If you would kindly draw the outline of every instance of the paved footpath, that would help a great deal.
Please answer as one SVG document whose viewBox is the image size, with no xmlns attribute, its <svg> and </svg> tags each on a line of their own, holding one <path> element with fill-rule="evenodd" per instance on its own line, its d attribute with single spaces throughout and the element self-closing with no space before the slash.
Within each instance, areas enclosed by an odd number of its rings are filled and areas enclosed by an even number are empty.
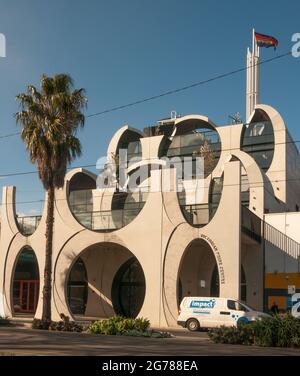
<svg viewBox="0 0 300 376">
<path fill-rule="evenodd" d="M 2 326 L 0 329 L 0 355 L 90 355 L 99 356 L 103 355 L 107 356 L 116 355 L 151 355 L 155 356 L 216 355 L 300 355 L 300 349 L 290 349 L 251 347 L 247 346 L 214 344 L 209 339 L 206 333 L 191 333 L 184 330 L 170 330 L 176 337 L 163 339 L 130 337 L 122 336 L 113 336 L 91 335 L 83 333 L 52 332 L 15 327 L 6 327 Z"/>
</svg>

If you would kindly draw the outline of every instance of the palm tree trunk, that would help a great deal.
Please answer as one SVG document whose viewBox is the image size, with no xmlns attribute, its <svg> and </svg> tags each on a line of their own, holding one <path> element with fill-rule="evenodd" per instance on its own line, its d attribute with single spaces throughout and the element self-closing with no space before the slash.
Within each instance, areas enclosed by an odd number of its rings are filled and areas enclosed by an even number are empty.
<svg viewBox="0 0 300 376">
<path fill-rule="evenodd" d="M 46 248 L 45 259 L 44 276 L 43 299 L 43 303 L 42 320 L 50 322 L 51 320 L 51 286 L 52 280 L 51 276 L 52 272 L 52 250 L 53 236 L 54 214 L 54 205 L 55 191 L 53 186 L 49 186 L 51 187 L 47 191 L 48 195 L 47 206 L 46 231 Z"/>
</svg>

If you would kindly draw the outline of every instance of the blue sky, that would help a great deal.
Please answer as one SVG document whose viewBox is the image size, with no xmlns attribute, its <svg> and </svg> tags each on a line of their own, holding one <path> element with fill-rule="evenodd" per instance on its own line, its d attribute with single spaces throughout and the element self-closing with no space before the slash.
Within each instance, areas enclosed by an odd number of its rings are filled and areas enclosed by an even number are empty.
<svg viewBox="0 0 300 376">
<path fill-rule="evenodd" d="M 276 53 L 271 49 L 262 49 L 262 58 L 266 59 L 289 51 L 292 45 L 291 38 L 292 34 L 300 31 L 300 1 L 263 1 L 170 0 L 153 1 L 139 0 L 89 0 L 85 1 L 73 0 L 0 0 L 0 33 L 5 34 L 7 42 L 7 58 L 0 58 L 0 135 L 17 131 L 13 115 L 18 109 L 14 96 L 25 89 L 27 84 L 32 83 L 38 85 L 40 74 L 70 73 L 77 87 L 85 87 L 89 101 L 86 115 L 212 77 L 217 74 L 240 68 L 245 65 L 246 48 L 251 42 L 251 31 L 254 26 L 258 32 L 276 36 L 279 40 L 279 47 Z M 106 115 L 87 119 L 85 129 L 79 133 L 83 148 L 83 155 L 73 166 L 95 164 L 98 157 L 105 155 L 107 145 L 114 132 L 126 123 L 138 128 L 153 124 L 160 118 L 168 116 L 173 109 L 182 114 L 197 113 L 208 115 L 215 123 L 222 125 L 227 123 L 228 115 L 240 111 L 245 118 L 245 71 L 236 75 L 184 92 Z M 295 140 L 300 140 L 299 116 L 300 59 L 289 57 L 261 66 L 261 102 L 272 105 L 280 111 Z M 36 170 L 30 163 L 22 141 L 17 137 L 0 139 L 0 174 Z M 36 175 L 0 178 L 0 185 L 17 185 L 17 201 L 43 200 L 43 191 Z M 41 208 L 41 204 L 18 204 L 17 209 L 22 212 L 33 213 Z"/>
</svg>

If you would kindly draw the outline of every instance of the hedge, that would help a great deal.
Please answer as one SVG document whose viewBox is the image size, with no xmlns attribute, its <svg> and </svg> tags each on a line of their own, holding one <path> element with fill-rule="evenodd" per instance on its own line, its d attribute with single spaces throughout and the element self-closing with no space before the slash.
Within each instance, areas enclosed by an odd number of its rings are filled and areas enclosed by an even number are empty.
<svg viewBox="0 0 300 376">
<path fill-rule="evenodd" d="M 252 322 L 248 324 L 242 324 L 237 327 L 228 327 L 222 326 L 218 328 L 211 329 L 208 334 L 212 341 L 216 343 L 232 344 L 253 345 L 273 347 L 300 347 L 300 318 L 295 318 L 290 313 L 285 316 L 281 316 L 277 315 Z"/>
</svg>

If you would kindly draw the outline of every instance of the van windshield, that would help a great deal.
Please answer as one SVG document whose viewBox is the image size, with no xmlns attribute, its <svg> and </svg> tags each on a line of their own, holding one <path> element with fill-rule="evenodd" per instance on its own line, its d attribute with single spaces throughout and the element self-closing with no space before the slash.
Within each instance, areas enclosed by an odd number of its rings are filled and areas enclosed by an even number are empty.
<svg viewBox="0 0 300 376">
<path fill-rule="evenodd" d="M 227 304 L 228 309 L 233 310 L 248 312 L 252 310 L 251 308 L 245 305 L 245 304 L 238 301 L 230 300 L 229 301 L 228 299 Z"/>
<path fill-rule="evenodd" d="M 255 311 L 255 309 L 251 307 L 250 306 L 245 304 L 245 303 L 238 301 L 240 302 L 238 302 L 240 306 L 245 308 L 246 309 L 248 310 L 246 311 Z M 240 309 L 243 310 L 243 308 Z"/>
</svg>

